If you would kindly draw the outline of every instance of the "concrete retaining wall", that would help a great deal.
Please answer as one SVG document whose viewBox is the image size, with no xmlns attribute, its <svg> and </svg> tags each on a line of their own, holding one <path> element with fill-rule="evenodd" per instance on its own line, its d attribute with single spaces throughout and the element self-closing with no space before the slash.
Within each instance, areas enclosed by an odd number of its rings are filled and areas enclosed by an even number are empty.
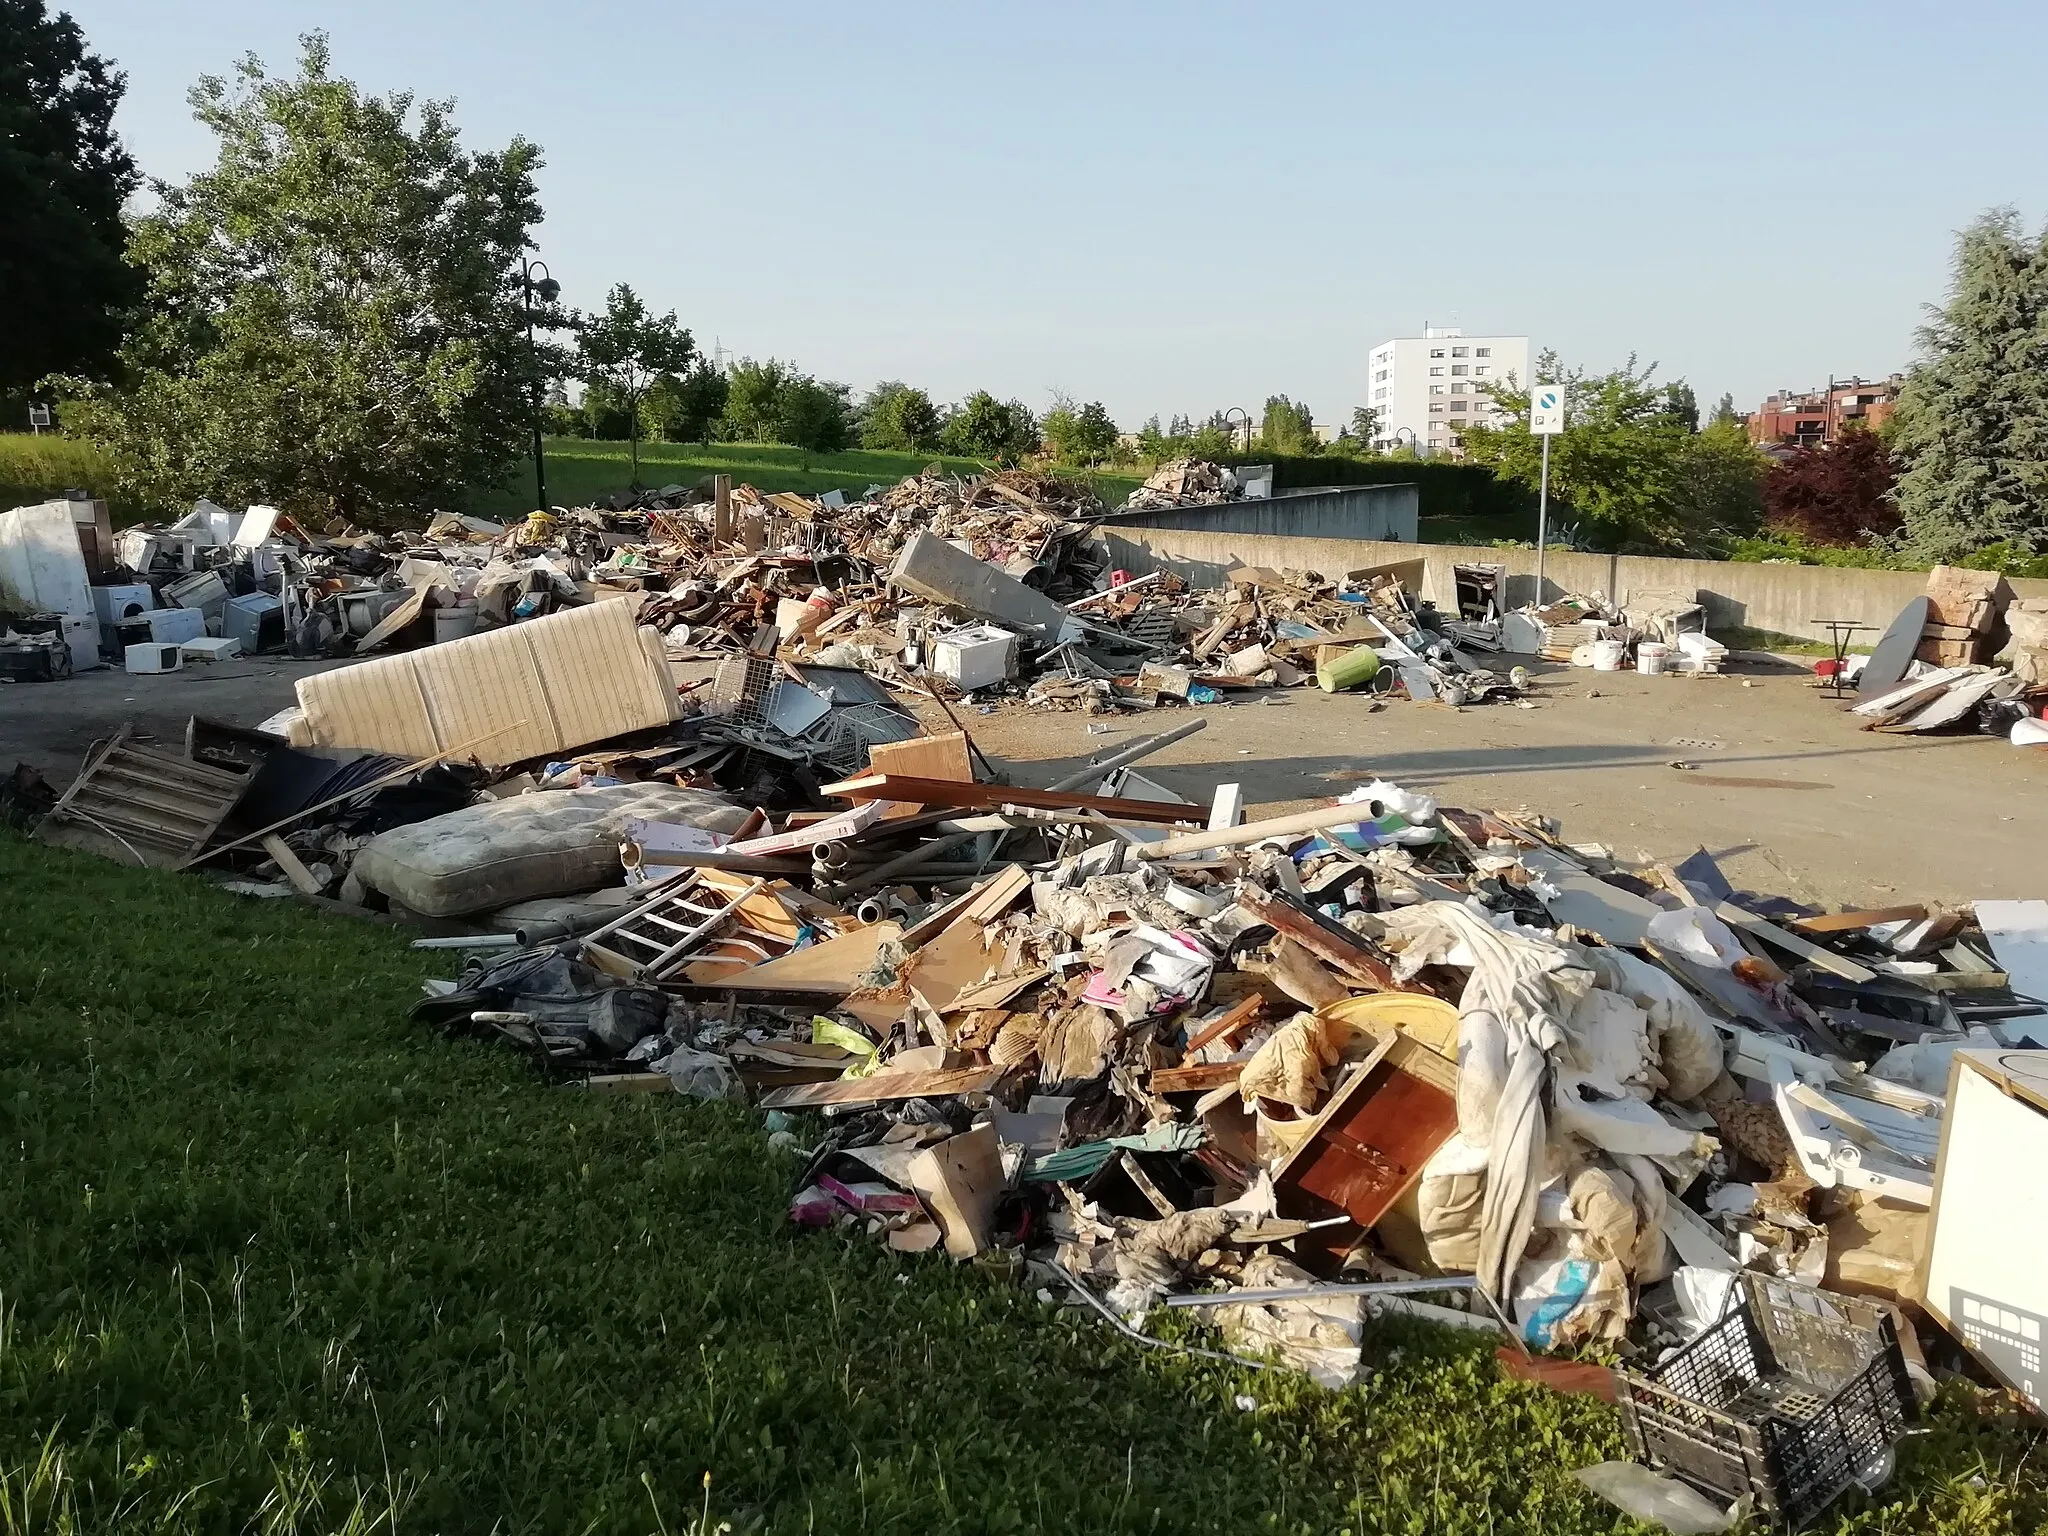
<svg viewBox="0 0 2048 1536">
<path fill-rule="evenodd" d="M 1829 638 L 1819 619 L 1847 619 L 1874 626 L 1851 642 L 1870 646 L 1910 598 L 1925 590 L 1926 573 L 1551 552 L 1546 559 L 1544 599 L 1598 592 L 1625 603 L 1634 592 L 1697 592 L 1711 630 L 1743 627 L 1814 640 Z M 1351 570 L 1422 558 L 1426 564 L 1424 595 L 1446 610 L 1454 608 L 1452 567 L 1457 564 L 1498 564 L 1508 567 L 1507 604 L 1516 608 L 1535 597 L 1535 551 L 1388 541 L 1301 537 L 1117 524 L 1102 527 L 1113 565 L 1140 574 L 1156 569 L 1172 570 L 1200 588 L 1219 586 L 1232 565 L 1309 569 L 1335 578 Z M 2048 580 L 2024 579 L 2010 583 L 2020 597 L 2048 597 Z"/>
<path fill-rule="evenodd" d="M 1107 525 L 1112 528 L 1193 530 L 1213 534 L 1236 534 L 1310 539 L 1413 541 L 1418 537 L 1420 492 L 1411 482 L 1288 490 L 1267 498 L 1114 514 Z"/>
</svg>

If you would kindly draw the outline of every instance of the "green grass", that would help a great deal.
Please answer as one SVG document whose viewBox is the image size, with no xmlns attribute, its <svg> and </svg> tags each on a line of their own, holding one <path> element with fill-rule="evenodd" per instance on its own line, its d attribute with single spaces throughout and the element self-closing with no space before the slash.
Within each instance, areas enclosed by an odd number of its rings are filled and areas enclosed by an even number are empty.
<svg viewBox="0 0 2048 1536">
<path fill-rule="evenodd" d="M 822 455 L 783 445 L 728 443 L 698 444 L 643 443 L 640 447 L 640 483 L 651 488 L 675 482 L 690 487 L 720 472 L 764 491 L 790 491 L 815 494 L 838 488 L 856 497 L 873 484 L 891 485 L 935 462 L 954 474 L 981 474 L 988 467 L 979 459 L 864 450 Z M 570 507 L 627 488 L 632 478 L 628 443 L 572 438 L 549 438 L 544 443 L 550 501 Z M 532 508 L 535 489 L 530 459 L 515 468 L 508 487 L 476 492 L 471 510 L 485 516 L 521 514 Z M 1142 476 L 1075 471 L 1112 507 L 1140 483 Z"/>
<path fill-rule="evenodd" d="M 82 441 L 52 433 L 0 432 L 0 511 L 57 498 L 69 489 L 80 488 L 109 499 L 115 525 L 124 526 L 147 515 L 147 510 L 112 496 L 111 476 L 97 451 Z"/>
<path fill-rule="evenodd" d="M 1374 1332 L 1372 1384 L 1330 1395 L 1297 1380 L 1144 1349 L 937 1256 L 899 1258 L 864 1238 L 794 1234 L 782 1217 L 794 1164 L 769 1151 L 755 1114 L 666 1097 L 593 1098 L 545 1086 L 509 1050 L 443 1038 L 403 1018 L 420 978 L 446 969 L 390 931 L 218 892 L 197 878 L 138 871 L 0 836 L 9 935 L 0 949 L 0 1137 L 15 1171 L 0 1178 L 0 1531 L 681 1533 L 709 1495 L 713 1518 L 774 1532 L 1596 1532 L 1623 1528 L 1564 1474 L 1620 1450 L 1616 1420 L 1599 1404 L 1501 1382 L 1484 1341 L 1407 1327 Z M 2017 1417 L 1980 1416 L 1957 1397 L 1902 1452 L 1902 1472 L 1880 1504 L 1854 1497 L 1830 1531 L 1988 1535 L 2048 1523 L 2034 1430 Z"/>
</svg>

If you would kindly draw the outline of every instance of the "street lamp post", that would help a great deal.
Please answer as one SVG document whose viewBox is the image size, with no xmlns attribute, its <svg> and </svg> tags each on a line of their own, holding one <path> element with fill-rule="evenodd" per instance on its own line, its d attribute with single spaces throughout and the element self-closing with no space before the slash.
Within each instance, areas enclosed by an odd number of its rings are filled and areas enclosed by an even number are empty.
<svg viewBox="0 0 2048 1536">
<path fill-rule="evenodd" d="M 1399 445 L 1402 434 L 1406 433 L 1410 447 L 1420 455 L 1420 445 L 1418 435 L 1413 427 L 1403 426 L 1396 429 L 1392 435 L 1395 446 Z"/>
<path fill-rule="evenodd" d="M 1224 413 L 1227 427 L 1233 417 L 1241 417 L 1244 433 L 1244 452 L 1249 455 L 1251 444 L 1251 419 L 1248 411 L 1243 408 L 1231 408 Z M 1235 436 L 1236 428 L 1231 426 L 1232 435 Z"/>
<path fill-rule="evenodd" d="M 534 330 L 534 304 L 537 296 L 543 305 L 551 304 L 560 296 L 560 285 L 551 275 L 545 263 L 537 260 L 522 260 L 523 300 L 529 346 L 535 370 L 532 422 L 533 457 L 535 466 L 538 510 L 546 511 L 549 505 L 545 477 L 542 423 L 543 391 L 539 355 Z"/>
</svg>

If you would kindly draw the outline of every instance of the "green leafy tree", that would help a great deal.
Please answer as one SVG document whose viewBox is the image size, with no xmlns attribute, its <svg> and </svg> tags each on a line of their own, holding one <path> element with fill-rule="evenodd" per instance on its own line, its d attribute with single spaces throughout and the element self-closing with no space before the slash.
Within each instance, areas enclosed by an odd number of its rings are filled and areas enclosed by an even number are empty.
<svg viewBox="0 0 2048 1536">
<path fill-rule="evenodd" d="M 1360 406 L 1353 409 L 1349 427 L 1350 435 L 1369 448 L 1379 435 L 1379 413 L 1374 407 Z"/>
<path fill-rule="evenodd" d="M 579 434 L 596 440 L 616 442 L 628 439 L 632 429 L 632 407 L 622 386 L 601 380 L 585 387 L 580 409 L 584 430 Z"/>
<path fill-rule="evenodd" d="M 631 450 L 632 484 L 639 484 L 637 447 L 640 435 L 640 399 L 649 382 L 662 375 L 686 368 L 696 353 L 691 331 L 680 326 L 673 311 L 661 316 L 652 315 L 630 285 L 619 283 L 609 291 L 603 313 L 580 321 L 576 343 L 585 381 L 615 390 L 623 405 Z"/>
<path fill-rule="evenodd" d="M 726 407 L 727 385 L 725 375 L 700 355 L 682 373 L 665 373 L 650 383 L 642 398 L 640 416 L 647 436 L 670 442 L 704 442 Z"/>
<path fill-rule="evenodd" d="M 540 212 L 532 177 L 539 151 L 519 138 L 501 152 L 464 151 L 448 106 L 397 93 L 377 98 L 330 74 L 326 39 L 306 36 L 297 77 L 275 80 L 251 57 L 239 66 L 236 85 L 209 76 L 190 95 L 197 117 L 218 139 L 216 164 L 183 186 L 158 186 L 159 206 L 135 222 L 128 254 L 148 285 L 144 320 L 119 350 L 117 381 L 101 388 L 73 378 L 69 424 L 107 452 L 125 492 L 161 506 L 208 495 L 227 503 L 266 501 L 299 516 L 341 516 L 360 523 L 406 520 L 459 503 L 469 487 L 501 480 L 525 444 L 540 383 L 567 360 L 528 348 L 518 264 Z"/>
<path fill-rule="evenodd" d="M 724 435 L 738 441 L 774 442 L 778 440 L 781 392 L 794 371 L 776 359 L 763 360 L 743 359 L 734 364 L 728 376 L 727 397 L 723 414 Z"/>
<path fill-rule="evenodd" d="M 1039 423 L 1039 431 L 1047 450 L 1058 463 L 1073 465 L 1093 465 L 1110 456 L 1117 449 L 1119 432 L 1101 401 L 1079 406 L 1066 395 L 1056 395 L 1052 406 Z"/>
<path fill-rule="evenodd" d="M 1918 558 L 1956 560 L 1992 543 L 2032 554 L 2048 553 L 2048 228 L 2037 236 L 2026 233 L 2014 209 L 1992 210 L 1958 236 L 1949 299 L 1918 333 L 1923 358 L 1909 375 L 1900 399 L 1891 449 L 1905 464 L 1897 489 L 1903 548 Z"/>
<path fill-rule="evenodd" d="M 848 385 L 822 382 L 800 373 L 786 380 L 778 394 L 775 438 L 811 453 L 828 454 L 844 451 L 853 442 L 853 416 Z"/>
<path fill-rule="evenodd" d="M 39 378 L 54 371 L 100 377 L 111 364 L 121 335 L 122 314 L 138 294 L 138 274 L 124 263 L 123 203 L 138 183 L 135 166 L 112 126 L 113 115 L 125 89 L 125 75 L 88 49 L 77 23 L 66 13 L 50 15 L 43 0 L 0 0 L 0 292 L 5 342 L 0 348 L 0 401 L 6 402 L 5 426 L 25 425 L 18 410 Z"/>
<path fill-rule="evenodd" d="M 1742 418 L 1736 409 L 1732 393 L 1724 392 L 1717 403 L 1709 424 L 1719 426 L 1742 425 Z"/>
<path fill-rule="evenodd" d="M 1699 407 L 1693 387 L 1681 380 L 1664 386 L 1665 410 L 1673 419 L 1681 423 L 1688 432 L 1697 432 L 1699 428 Z"/>
<path fill-rule="evenodd" d="M 858 413 L 861 444 L 868 449 L 888 451 L 927 452 L 937 449 L 944 424 L 943 416 L 925 391 L 896 380 L 877 384 L 860 405 Z"/>
<path fill-rule="evenodd" d="M 1001 464 L 1015 464 L 1039 445 L 1039 424 L 1030 410 L 1018 401 L 1002 402 L 986 391 L 978 391 L 966 399 L 946 424 L 944 446 L 952 452 Z"/>
<path fill-rule="evenodd" d="M 1276 395 L 1266 400 L 1260 433 L 1262 447 L 1266 452 L 1283 455 L 1304 455 L 1317 453 L 1322 446 L 1315 434 L 1312 417 L 1307 405 L 1294 403 L 1286 395 Z"/>
<path fill-rule="evenodd" d="M 1683 417 L 1683 397 L 1652 383 L 1655 364 L 1640 366 L 1633 355 L 1622 369 L 1591 377 L 1581 369 L 1564 370 L 1555 352 L 1545 351 L 1535 365 L 1536 379 L 1565 386 L 1566 430 L 1551 441 L 1550 484 L 1553 499 L 1578 516 L 1594 541 L 1615 549 L 1708 550 L 1718 540 L 1757 526 L 1762 461 L 1737 429 L 1722 427 L 1695 434 Z M 1533 489 L 1539 484 L 1543 445 L 1528 429 L 1529 389 L 1510 377 L 1487 390 L 1506 415 L 1498 425 L 1471 425 L 1462 434 L 1466 459 Z"/>
</svg>

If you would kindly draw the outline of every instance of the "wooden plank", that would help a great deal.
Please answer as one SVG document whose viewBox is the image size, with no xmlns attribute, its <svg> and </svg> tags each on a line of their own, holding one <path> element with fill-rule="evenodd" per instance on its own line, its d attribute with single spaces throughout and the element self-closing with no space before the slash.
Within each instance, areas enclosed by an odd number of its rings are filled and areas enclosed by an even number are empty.
<svg viewBox="0 0 2048 1536">
<path fill-rule="evenodd" d="M 1874 910 L 1848 911 L 1801 919 L 1792 925 L 1797 932 L 1810 935 L 1854 931 L 1894 921 L 1918 921 L 1928 915 L 1924 904 L 1909 904 Z"/>
<path fill-rule="evenodd" d="M 1360 1227 L 1373 1227 L 1417 1179 L 1430 1156 L 1457 1130 L 1456 1094 L 1407 1070 L 1390 1059 L 1399 1036 L 1392 1036 L 1339 1086 L 1302 1141 L 1273 1174 L 1281 1215 L 1317 1218 L 1346 1213 Z"/>
<path fill-rule="evenodd" d="M 1243 892 L 1237 903 L 1259 920 L 1294 941 L 1336 969 L 1362 983 L 1386 991 L 1423 992 L 1427 990 L 1412 983 L 1397 982 L 1387 964 L 1347 930 L 1327 922 L 1282 897 L 1258 892 Z"/>
<path fill-rule="evenodd" d="M 625 1094 L 673 1092 L 675 1087 L 674 1080 L 662 1072 L 636 1072 L 593 1076 L 568 1085 L 596 1093 Z"/>
<path fill-rule="evenodd" d="M 920 778 L 873 773 L 822 787 L 822 795 L 858 801 L 892 800 L 965 809 L 994 810 L 1007 803 L 1045 810 L 1094 810 L 1114 820 L 1170 824 L 1185 820 L 1198 821 L 1203 813 L 1199 807 L 1155 801 L 1131 800 L 1082 794 Z"/>
<path fill-rule="evenodd" d="M 1807 960 L 1823 969 L 1852 982 L 1865 983 L 1876 980 L 1876 972 L 1810 942 L 1730 902 L 1723 901 L 1715 906 L 1715 913 L 1724 921 L 1753 935 L 1767 943 Z"/>
<path fill-rule="evenodd" d="M 1262 994 L 1254 992 L 1242 999 L 1225 1014 L 1202 1028 L 1187 1044 L 1183 1055 L 1192 1056 L 1216 1040 L 1224 1039 L 1253 1022 L 1263 1011 L 1266 1000 Z"/>
<path fill-rule="evenodd" d="M 261 840 L 261 845 L 295 889 L 303 895 L 323 895 L 323 887 L 281 837 L 270 833 Z"/>
<path fill-rule="evenodd" d="M 736 992 L 788 989 L 843 996 L 854 988 L 857 976 L 869 969 L 882 943 L 901 937 L 900 924 L 883 922 L 852 930 L 824 942 L 793 951 L 736 974 L 719 978 L 716 986 Z"/>
<path fill-rule="evenodd" d="M 940 1097 L 992 1090 L 1000 1081 L 1006 1069 L 998 1067 L 968 1067 L 891 1073 L 884 1071 L 862 1079 L 841 1079 L 827 1083 L 793 1086 L 764 1095 L 759 1104 L 763 1108 L 811 1107 L 828 1104 L 863 1105 L 917 1097 Z"/>
<path fill-rule="evenodd" d="M 1151 1090 L 1158 1094 L 1186 1092 L 1206 1092 L 1238 1081 L 1246 1064 L 1242 1060 L 1219 1063 L 1205 1063 L 1173 1068 L 1154 1069 L 1149 1080 Z"/>
<path fill-rule="evenodd" d="M 869 750 L 869 772 L 941 780 L 952 782 L 973 782 L 974 776 L 965 730 L 897 742 L 875 744 Z M 902 820 L 920 814 L 922 806 L 913 803 L 898 805 L 884 813 L 884 821 Z"/>
</svg>

